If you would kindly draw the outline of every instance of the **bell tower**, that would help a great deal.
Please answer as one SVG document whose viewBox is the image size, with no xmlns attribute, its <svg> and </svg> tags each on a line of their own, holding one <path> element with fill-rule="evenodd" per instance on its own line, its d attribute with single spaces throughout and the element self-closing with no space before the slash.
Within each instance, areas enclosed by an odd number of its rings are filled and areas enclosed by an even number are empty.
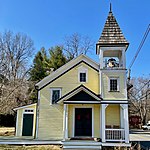
<svg viewBox="0 0 150 150">
<path fill-rule="evenodd" d="M 107 99 L 111 98 L 111 94 L 113 99 L 124 99 L 128 96 L 125 94 L 127 94 L 125 90 L 126 86 L 124 82 L 127 82 L 125 81 L 126 75 L 126 54 L 125 54 L 129 44 L 127 40 L 125 38 L 119 26 L 115 17 L 112 12 L 111 8 L 111 4 L 110 6 L 110 10 L 105 24 L 101 35 L 96 45 L 96 54 L 99 55 L 100 69 L 100 93 L 103 98 L 103 99 Z M 123 92 L 123 96 L 121 98 L 121 94 L 119 97 L 119 92 Z M 117 96 L 114 97 L 113 92 L 117 92 Z"/>
<path fill-rule="evenodd" d="M 128 114 L 128 106 L 127 93 L 126 62 L 126 51 L 129 45 L 128 41 L 125 38 L 119 26 L 115 17 L 112 12 L 111 8 L 111 4 L 110 6 L 110 10 L 106 21 L 101 35 L 96 45 L 96 54 L 99 55 L 99 60 L 100 66 L 99 71 L 100 91 L 99 91 L 102 98 L 100 110 L 101 118 L 101 136 L 102 142 L 109 141 L 109 132 L 107 135 L 107 131 L 115 132 L 116 129 L 112 129 L 116 127 L 113 125 L 117 125 L 117 130 L 121 133 L 121 138 L 126 142 L 124 143 L 129 143 L 129 135 Z M 117 123 L 114 121 L 117 117 Z M 110 128 L 110 124 L 112 124 L 111 126 Z"/>
</svg>

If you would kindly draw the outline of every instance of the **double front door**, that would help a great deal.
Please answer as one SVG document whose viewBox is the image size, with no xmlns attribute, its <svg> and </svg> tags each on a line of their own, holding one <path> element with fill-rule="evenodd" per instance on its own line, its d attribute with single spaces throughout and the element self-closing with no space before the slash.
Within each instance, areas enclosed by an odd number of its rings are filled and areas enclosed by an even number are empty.
<svg viewBox="0 0 150 150">
<path fill-rule="evenodd" d="M 75 134 L 76 138 L 78 136 L 84 136 L 82 137 L 86 136 L 91 137 L 92 135 L 92 108 L 75 108 Z"/>
</svg>

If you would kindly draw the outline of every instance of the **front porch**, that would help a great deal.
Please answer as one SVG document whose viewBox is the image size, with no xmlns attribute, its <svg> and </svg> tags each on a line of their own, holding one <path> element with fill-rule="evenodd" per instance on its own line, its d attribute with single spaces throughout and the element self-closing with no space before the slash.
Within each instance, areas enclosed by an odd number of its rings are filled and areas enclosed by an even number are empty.
<svg viewBox="0 0 150 150">
<path fill-rule="evenodd" d="M 67 141 L 71 139 L 75 139 L 77 138 L 79 140 L 85 138 L 92 138 L 99 142 L 111 144 L 109 143 L 129 143 L 129 130 L 127 122 L 128 116 L 127 108 L 127 104 L 97 104 L 84 104 L 86 103 L 80 104 L 75 104 L 71 103 L 73 104 L 64 104 L 64 125 L 63 129 L 64 137 L 63 142 Z M 76 132 L 77 130 L 77 124 L 78 120 L 76 119 L 82 119 L 83 117 L 82 117 L 86 108 L 88 109 L 91 108 L 91 116 L 91 120 L 89 117 L 89 122 L 84 118 L 84 120 L 79 122 L 80 124 L 81 130 L 79 130 L 81 132 L 78 136 Z M 87 135 L 82 132 L 83 128 L 84 129 L 87 128 L 91 134 Z M 89 127 L 82 127 L 83 122 L 86 124 L 87 121 L 88 123 L 86 126 L 91 123 L 91 128 Z M 78 113 L 78 117 L 76 110 L 78 110 L 79 109 L 83 109 L 82 114 Z M 85 116 L 85 117 L 90 116 L 90 114 L 85 113 L 88 116 Z"/>
</svg>

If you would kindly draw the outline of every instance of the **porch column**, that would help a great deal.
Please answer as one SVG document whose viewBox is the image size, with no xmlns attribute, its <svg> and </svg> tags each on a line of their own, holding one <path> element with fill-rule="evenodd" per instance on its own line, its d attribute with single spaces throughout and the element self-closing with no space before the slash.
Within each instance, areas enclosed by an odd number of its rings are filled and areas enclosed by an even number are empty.
<svg viewBox="0 0 150 150">
<path fill-rule="evenodd" d="M 66 104 L 64 104 L 64 112 L 63 123 L 63 127 L 64 139 L 65 141 L 68 137 L 68 105 Z"/>
<path fill-rule="evenodd" d="M 102 104 L 101 107 L 101 132 L 102 142 L 103 142 L 107 141 L 105 139 L 105 110 L 108 105 L 109 104 Z"/>
<path fill-rule="evenodd" d="M 123 121 L 125 133 L 125 143 L 129 143 L 129 127 L 128 114 L 128 104 L 121 104 L 121 106 L 123 109 L 123 114 L 122 112 L 123 116 L 121 117 L 123 117 Z"/>
</svg>

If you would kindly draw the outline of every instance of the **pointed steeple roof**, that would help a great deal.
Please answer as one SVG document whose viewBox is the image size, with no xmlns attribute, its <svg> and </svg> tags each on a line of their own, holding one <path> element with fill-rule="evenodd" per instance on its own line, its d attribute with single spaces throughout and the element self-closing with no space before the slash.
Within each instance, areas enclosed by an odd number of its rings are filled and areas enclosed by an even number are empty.
<svg viewBox="0 0 150 150">
<path fill-rule="evenodd" d="M 97 47 L 98 45 L 101 46 L 105 46 L 114 45 L 112 46 L 125 45 L 127 48 L 129 44 L 128 42 L 125 38 L 118 24 L 116 19 L 113 14 L 111 8 L 111 4 L 110 7 L 110 11 L 107 18 L 104 28 L 98 42 L 97 43 Z"/>
</svg>

